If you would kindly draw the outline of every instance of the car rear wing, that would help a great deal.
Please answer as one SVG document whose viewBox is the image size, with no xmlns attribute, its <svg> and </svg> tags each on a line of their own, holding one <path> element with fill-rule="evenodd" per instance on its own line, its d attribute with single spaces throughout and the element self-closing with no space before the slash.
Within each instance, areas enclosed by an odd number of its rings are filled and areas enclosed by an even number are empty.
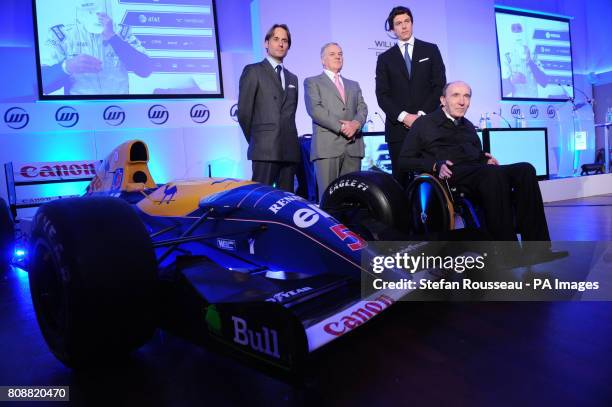
<svg viewBox="0 0 612 407">
<path fill-rule="evenodd" d="M 79 195 L 45 196 L 37 196 L 25 198 L 20 198 L 18 192 L 20 187 L 36 185 L 45 185 L 52 184 L 91 181 L 96 173 L 96 169 L 101 162 L 97 160 L 86 160 L 82 161 L 42 162 L 19 163 L 11 162 L 4 163 L 9 206 L 14 219 L 17 219 L 17 213 L 19 209 L 30 208 L 37 207 L 47 202 L 58 199 L 76 196 Z"/>
</svg>

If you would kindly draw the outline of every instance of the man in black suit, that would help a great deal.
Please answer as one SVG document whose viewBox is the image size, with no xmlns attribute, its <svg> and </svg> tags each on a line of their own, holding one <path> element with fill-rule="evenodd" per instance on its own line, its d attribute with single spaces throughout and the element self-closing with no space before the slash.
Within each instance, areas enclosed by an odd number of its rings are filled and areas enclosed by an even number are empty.
<svg viewBox="0 0 612 407">
<path fill-rule="evenodd" d="M 488 153 L 484 152 L 473 124 L 464 117 L 470 105 L 472 92 L 470 86 L 464 82 L 458 81 L 447 84 L 440 99 L 441 108 L 414 123 L 409 136 L 404 142 L 400 157 L 401 169 L 432 173 L 443 179 L 447 179 L 450 184 L 467 188 L 483 207 L 488 231 L 496 241 L 513 241 L 517 240 L 514 218 L 516 213 L 516 224 L 524 241 L 550 241 L 550 237 L 535 168 L 530 164 L 525 162 L 506 165 L 499 165 L 498 161 Z M 510 198 L 513 190 L 516 200 Z"/>
<path fill-rule="evenodd" d="M 376 73 L 376 93 L 378 104 L 386 114 L 385 135 L 391 158 L 393 175 L 403 186 L 406 175 L 399 169 L 399 156 L 403 142 L 409 133 L 409 129 L 418 117 L 433 112 L 438 107 L 443 88 L 446 82 L 445 67 L 437 45 L 413 38 L 413 17 L 410 8 L 399 6 L 391 10 L 386 23 L 387 30 L 394 32 L 398 39 L 398 43 L 380 55 L 377 62 Z"/>
<path fill-rule="evenodd" d="M 282 63 L 291 45 L 291 37 L 288 27 L 284 24 L 274 24 L 266 34 L 264 45 L 267 51 L 267 56 L 262 62 L 246 65 L 240 78 L 238 108 L 237 114 L 239 123 L 249 144 L 247 158 L 252 161 L 253 181 L 276 186 L 289 192 L 294 192 L 294 178 L 300 158 L 300 153 L 295 122 L 295 116 L 298 100 L 298 81 L 297 76 L 288 71 Z"/>
</svg>

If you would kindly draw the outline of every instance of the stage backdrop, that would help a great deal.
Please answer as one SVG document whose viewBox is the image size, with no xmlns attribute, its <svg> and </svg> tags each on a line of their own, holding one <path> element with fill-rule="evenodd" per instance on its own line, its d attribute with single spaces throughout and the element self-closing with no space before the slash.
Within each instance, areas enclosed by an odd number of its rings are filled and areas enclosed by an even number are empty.
<svg viewBox="0 0 612 407">
<path fill-rule="evenodd" d="M 531 127 L 548 127 L 551 173 L 569 175 L 584 162 L 592 162 L 595 148 L 595 136 L 590 105 L 574 114 L 568 103 L 501 102 L 497 56 L 494 5 L 529 7 L 577 16 L 571 23 L 571 33 L 574 46 L 574 67 L 576 87 L 590 94 L 590 84 L 585 74 L 587 62 L 585 45 L 587 38 L 585 5 L 581 2 L 542 1 L 537 3 L 522 1 L 498 1 L 488 0 L 461 2 L 446 0 L 406 1 L 414 15 L 414 33 L 417 38 L 438 44 L 445 63 L 448 81 L 464 80 L 472 86 L 473 96 L 468 118 L 477 124 L 481 114 L 490 113 L 494 127 L 507 127 L 506 123 L 498 114 L 504 117 L 514 126 L 516 117 L 524 116 L 526 124 Z M 369 111 L 369 120 L 376 131 L 384 130 L 384 113 L 377 105 L 375 94 L 375 70 L 377 55 L 395 44 L 394 38 L 384 30 L 384 22 L 390 10 L 399 3 L 395 0 L 363 1 L 341 0 L 313 0 L 306 2 L 288 1 L 280 8 L 275 0 L 253 0 L 258 13 L 251 15 L 258 32 L 253 34 L 255 60 L 263 58 L 265 54 L 262 44 L 266 30 L 274 23 L 287 23 L 291 29 L 293 43 L 285 62 L 287 68 L 298 75 L 301 84 L 306 77 L 319 74 L 322 70 L 320 59 L 320 47 L 327 42 L 338 42 L 343 48 L 345 59 L 343 75 L 360 83 Z M 297 116 L 298 133 L 311 133 L 311 122 L 305 110 L 302 86 Z M 586 131 L 587 148 L 576 153 L 570 151 L 575 143 L 573 136 L 574 131 Z M 576 97 L 580 101 L 584 98 L 580 95 Z"/>
</svg>

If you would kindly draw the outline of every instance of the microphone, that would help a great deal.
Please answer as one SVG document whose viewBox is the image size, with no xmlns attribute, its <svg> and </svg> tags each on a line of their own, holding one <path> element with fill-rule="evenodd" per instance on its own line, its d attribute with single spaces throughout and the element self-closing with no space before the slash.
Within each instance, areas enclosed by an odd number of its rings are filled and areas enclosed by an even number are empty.
<svg viewBox="0 0 612 407">
<path fill-rule="evenodd" d="M 508 128 L 512 128 L 511 124 L 509 122 L 501 113 L 501 107 L 499 113 L 494 111 L 492 113 L 493 115 L 497 115 L 498 116 L 502 119 L 504 120 L 504 121 L 508 126 Z"/>
<path fill-rule="evenodd" d="M 375 116 L 379 116 L 378 117 L 383 125 L 383 129 L 385 126 L 385 122 L 381 115 L 376 111 L 374 113 Z"/>
</svg>

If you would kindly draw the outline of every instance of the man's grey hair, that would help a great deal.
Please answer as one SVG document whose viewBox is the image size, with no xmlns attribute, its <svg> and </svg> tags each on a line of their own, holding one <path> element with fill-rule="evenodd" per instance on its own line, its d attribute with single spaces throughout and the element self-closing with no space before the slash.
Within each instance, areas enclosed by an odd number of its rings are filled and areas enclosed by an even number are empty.
<svg viewBox="0 0 612 407">
<path fill-rule="evenodd" d="M 449 82 L 443 87 L 442 94 L 445 98 L 447 96 L 446 94 L 448 89 L 451 85 L 458 84 L 463 84 L 467 86 L 469 88 L 470 92 L 470 96 L 472 96 L 472 89 L 470 85 L 463 81 L 459 80 L 457 81 Z"/>
<path fill-rule="evenodd" d="M 325 51 L 328 47 L 333 45 L 338 46 L 341 50 L 342 48 L 338 43 L 334 42 L 329 42 L 325 44 L 324 44 L 321 49 L 320 56 L 321 54 L 321 58 L 323 58 Z"/>
</svg>

